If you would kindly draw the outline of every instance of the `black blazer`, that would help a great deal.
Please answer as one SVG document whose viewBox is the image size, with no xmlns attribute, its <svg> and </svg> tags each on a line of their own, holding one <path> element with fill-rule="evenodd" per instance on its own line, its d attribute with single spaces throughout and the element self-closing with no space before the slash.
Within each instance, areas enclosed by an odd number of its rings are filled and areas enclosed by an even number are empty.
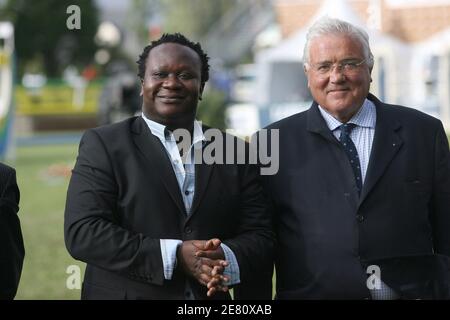
<svg viewBox="0 0 450 320">
<path fill-rule="evenodd" d="M 13 299 L 16 294 L 21 274 L 24 256 L 24 247 L 19 218 L 17 215 L 20 196 L 19 190 L 16 181 L 16 174 L 14 169 L 1 163 L 0 164 L 0 299 Z"/>
<path fill-rule="evenodd" d="M 273 200 L 275 228 L 278 240 L 276 252 L 277 295 L 278 299 L 357 299 L 370 297 L 366 283 L 368 276 L 365 268 L 373 262 L 382 262 L 381 279 L 401 293 L 406 287 L 403 279 L 399 279 L 392 264 L 406 266 L 402 261 L 418 261 L 409 257 L 434 256 L 436 260 L 447 259 L 450 253 L 450 162 L 448 141 L 440 121 L 413 109 L 385 104 L 369 94 L 368 98 L 376 105 L 377 118 L 375 134 L 366 178 L 360 197 L 357 192 L 351 167 L 345 152 L 324 121 L 315 102 L 308 110 L 270 125 L 267 129 L 279 129 L 280 139 L 279 147 L 280 169 L 276 175 L 263 177 L 264 188 Z M 422 263 L 414 263 L 416 279 L 411 275 L 408 280 L 409 287 L 426 288 L 417 282 L 424 280 L 418 275 L 424 272 Z M 429 293 L 416 291 L 417 297 L 429 297 Z M 444 256 L 435 256 L 435 252 Z"/>
<path fill-rule="evenodd" d="M 196 186 L 191 216 L 187 217 L 175 175 L 165 150 L 158 138 L 153 135 L 141 117 L 135 117 L 116 124 L 89 130 L 84 135 L 80 143 L 79 153 L 68 190 L 65 214 L 65 238 L 67 249 L 74 258 L 87 263 L 82 292 L 82 299 L 183 299 L 186 280 L 190 281 L 196 299 L 206 299 L 206 289 L 193 280 L 189 279 L 177 268 L 171 281 L 165 280 L 159 239 L 180 239 L 184 240 L 218 238 L 231 248 L 239 262 L 241 283 L 251 282 L 256 270 L 266 269 L 270 272 L 274 237 L 271 228 L 270 216 L 262 194 L 256 166 L 230 164 L 196 165 Z M 220 293 L 214 298 L 229 299 L 229 294 Z M 266 292 L 265 298 L 270 298 L 270 293 Z M 244 293 L 240 297 L 251 298 Z M 266 288 L 271 287 L 271 283 L 266 283 Z"/>
</svg>

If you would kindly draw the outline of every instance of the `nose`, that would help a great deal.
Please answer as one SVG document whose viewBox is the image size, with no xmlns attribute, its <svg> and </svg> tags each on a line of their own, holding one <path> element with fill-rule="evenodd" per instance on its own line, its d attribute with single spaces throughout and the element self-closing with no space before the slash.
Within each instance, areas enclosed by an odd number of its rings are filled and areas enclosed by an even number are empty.
<svg viewBox="0 0 450 320">
<path fill-rule="evenodd" d="M 333 65 L 331 70 L 330 71 L 330 81 L 334 83 L 338 83 L 344 81 L 345 81 L 345 75 L 341 67 L 337 65 Z"/>
<path fill-rule="evenodd" d="M 169 74 L 164 80 L 163 85 L 163 87 L 168 88 L 178 88 L 182 85 L 181 84 L 177 76 L 173 74 Z"/>
</svg>

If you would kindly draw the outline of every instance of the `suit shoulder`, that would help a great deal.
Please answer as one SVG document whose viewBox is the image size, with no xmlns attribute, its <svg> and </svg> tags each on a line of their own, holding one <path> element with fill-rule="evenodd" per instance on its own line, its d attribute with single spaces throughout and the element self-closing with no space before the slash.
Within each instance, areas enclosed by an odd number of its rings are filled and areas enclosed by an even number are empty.
<svg viewBox="0 0 450 320">
<path fill-rule="evenodd" d="M 392 115 L 397 119 L 403 122 L 410 124 L 428 127 L 434 127 L 441 126 L 441 121 L 434 117 L 416 109 L 409 107 L 398 105 L 394 105 L 386 104 L 387 108 Z"/>
<path fill-rule="evenodd" d="M 110 124 L 88 129 L 84 133 L 81 139 L 82 142 L 101 140 L 102 141 L 109 142 L 116 141 L 121 138 L 125 136 L 129 133 L 134 122 L 139 120 L 139 117 L 133 117 L 116 123 Z"/>
<path fill-rule="evenodd" d="M 102 126 L 86 130 L 81 138 L 79 146 L 79 151 L 82 147 L 85 148 L 96 148 L 100 147 L 106 149 L 111 149 L 121 148 L 123 145 L 128 143 L 131 136 L 131 132 L 133 127 L 133 123 L 139 120 L 139 117 L 133 117 L 117 123 Z"/>
<path fill-rule="evenodd" d="M 269 125 L 264 128 L 265 129 L 281 129 L 288 128 L 293 126 L 297 126 L 302 122 L 306 120 L 306 117 L 308 110 L 302 112 L 294 114 L 288 117 L 284 118 Z"/>
<path fill-rule="evenodd" d="M 94 132 L 99 135 L 103 137 L 108 137 L 117 135 L 126 131 L 130 131 L 131 126 L 134 122 L 139 120 L 139 117 L 135 116 L 137 117 L 132 117 L 119 122 L 94 128 L 88 130 L 85 132 Z"/>
<path fill-rule="evenodd" d="M 0 196 L 2 196 L 9 183 L 10 185 L 12 181 L 15 181 L 15 169 L 5 164 L 1 163 L 0 164 Z"/>
<path fill-rule="evenodd" d="M 6 183 L 7 183 L 11 176 L 11 175 L 15 175 L 15 169 L 5 164 L 1 163 L 0 164 L 0 182 L 2 185 Z"/>
<path fill-rule="evenodd" d="M 4 175 L 8 175 L 15 172 L 15 169 L 3 163 L 0 163 L 0 174 Z"/>
</svg>

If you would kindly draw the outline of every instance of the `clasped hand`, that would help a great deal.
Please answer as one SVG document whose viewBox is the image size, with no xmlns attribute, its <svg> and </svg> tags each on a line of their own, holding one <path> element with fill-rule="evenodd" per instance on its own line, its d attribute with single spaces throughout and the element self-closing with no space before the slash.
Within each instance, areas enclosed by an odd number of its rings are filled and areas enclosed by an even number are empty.
<svg viewBox="0 0 450 320">
<path fill-rule="evenodd" d="M 219 291 L 225 292 L 229 290 L 226 284 L 229 280 L 223 273 L 226 266 L 228 266 L 228 262 L 224 260 L 225 258 L 224 253 L 220 245 L 221 241 L 216 238 L 208 240 L 196 240 L 184 241 L 178 249 L 177 254 L 177 259 L 186 273 L 196 279 L 200 283 L 208 288 L 207 296 L 211 296 Z"/>
</svg>

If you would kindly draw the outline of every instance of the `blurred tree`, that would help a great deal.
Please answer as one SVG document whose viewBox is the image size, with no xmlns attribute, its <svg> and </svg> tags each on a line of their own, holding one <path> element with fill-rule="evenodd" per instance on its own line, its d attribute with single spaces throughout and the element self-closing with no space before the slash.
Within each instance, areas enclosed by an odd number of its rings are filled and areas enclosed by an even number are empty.
<svg viewBox="0 0 450 320">
<path fill-rule="evenodd" d="M 151 28 L 153 27 L 160 28 L 161 12 L 161 4 L 160 0 L 132 0 L 130 4 L 129 12 L 127 18 L 127 24 L 131 30 L 135 33 L 139 41 L 146 45 L 149 42 L 151 34 Z"/>
<path fill-rule="evenodd" d="M 213 88 L 206 88 L 202 100 L 199 104 L 197 114 L 197 119 L 201 120 L 205 124 L 209 126 L 223 130 L 226 128 L 225 123 L 225 116 L 226 98 L 223 92 L 220 91 Z"/>
<path fill-rule="evenodd" d="M 92 62 L 97 47 L 94 42 L 94 38 L 98 25 L 98 10 L 93 1 L 89 0 L 47 0 L 43 1 L 23 0 L 8 0 L 2 11 L 0 18 L 5 18 L 13 22 L 15 27 L 15 38 L 19 76 L 30 68 L 34 71 L 43 71 L 49 77 L 60 76 L 65 67 L 70 64 L 81 67 L 85 66 Z M 74 4 L 80 7 L 81 15 L 81 29 L 68 30 L 66 23 L 71 14 L 66 12 L 67 8 Z"/>
<path fill-rule="evenodd" d="M 162 8 L 164 11 L 164 15 L 163 32 L 181 32 L 188 37 L 198 41 L 201 37 L 205 35 L 212 26 L 215 23 L 231 8 L 240 0 L 191 0 L 187 1 L 171 0 L 160 0 Z"/>
</svg>

